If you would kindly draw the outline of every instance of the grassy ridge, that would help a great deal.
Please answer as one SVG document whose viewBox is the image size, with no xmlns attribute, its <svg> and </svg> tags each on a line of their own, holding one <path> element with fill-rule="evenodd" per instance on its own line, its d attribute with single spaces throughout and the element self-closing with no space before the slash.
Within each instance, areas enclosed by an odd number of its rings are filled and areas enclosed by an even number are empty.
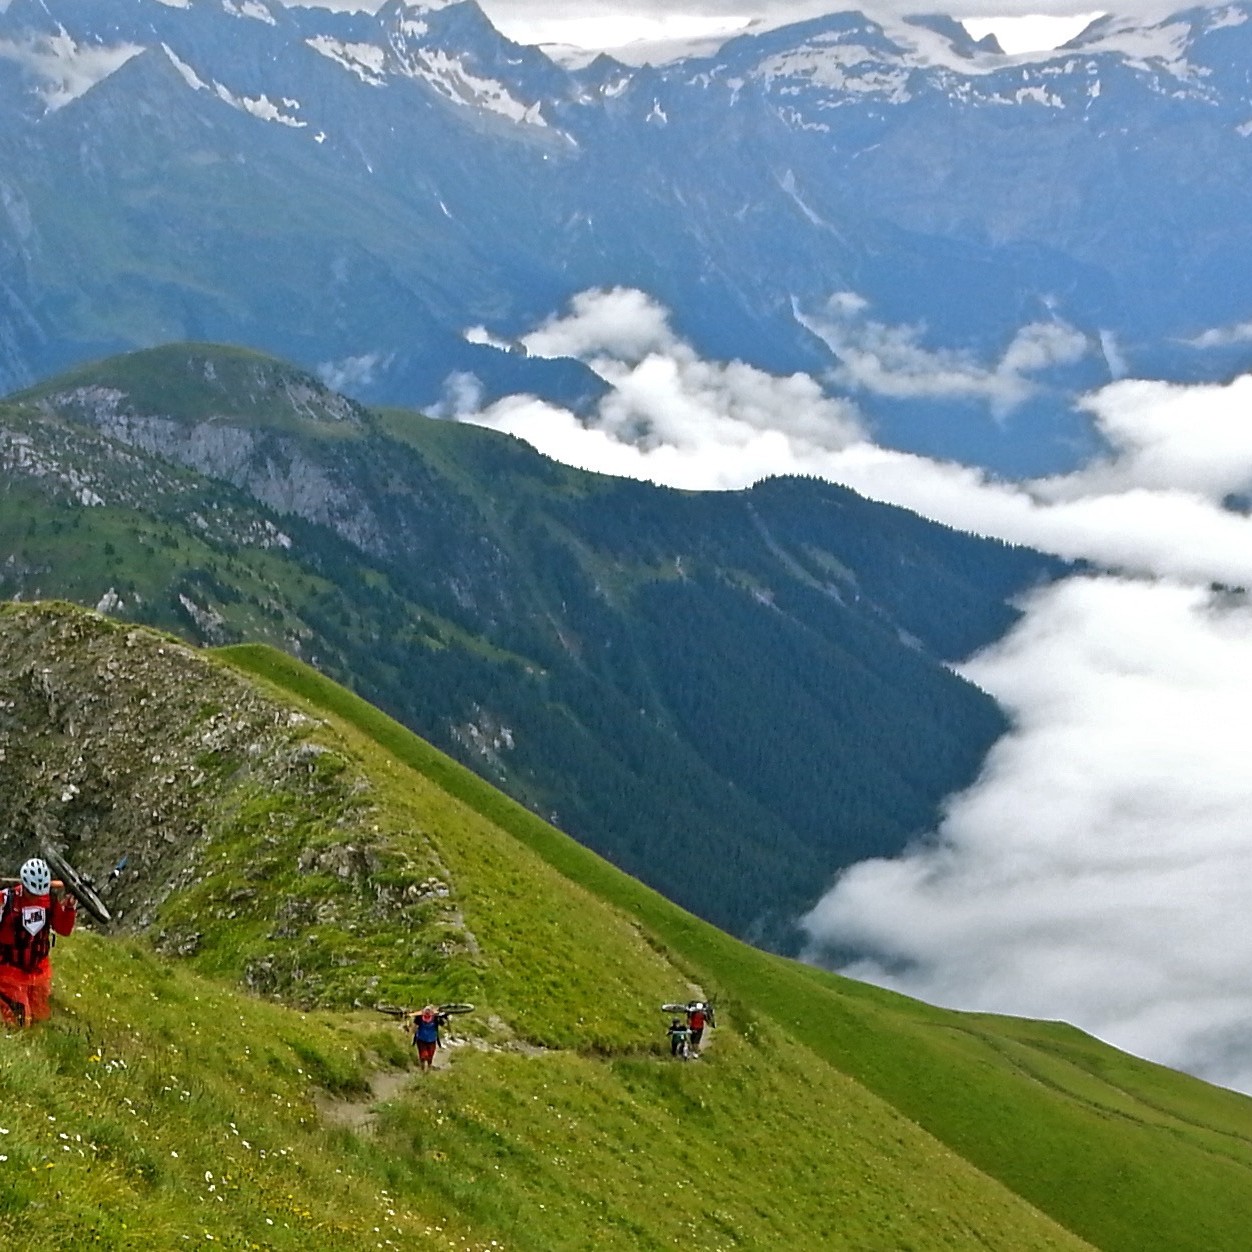
<svg viewBox="0 0 1252 1252">
<path fill-rule="evenodd" d="M 624 876 L 418 739 L 396 723 L 291 659 L 257 646 L 228 650 L 228 659 L 357 726 L 402 762 L 430 779 L 530 847 L 568 878 L 636 918 L 667 949 L 696 970 L 713 992 L 765 1015 L 815 1055 L 880 1095 L 966 1159 L 1099 1247 L 1129 1251 L 1244 1247 L 1252 1215 L 1252 1106 L 1246 1099 L 1120 1054 L 1063 1025 L 949 1013 L 769 956 L 737 943 Z"/>
<path fill-rule="evenodd" d="M 677 1065 L 666 1057 L 658 1000 L 683 994 L 698 969 L 593 891 L 573 884 L 536 851 L 394 757 L 361 729 L 326 712 L 301 719 L 298 700 L 267 700 L 269 686 L 170 641 L 60 606 L 20 607 L 8 614 L 27 647 L 43 646 L 60 713 L 89 709 L 101 670 L 146 692 L 143 712 L 116 729 L 166 770 L 184 705 L 156 695 L 162 682 L 229 706 L 245 766 L 223 748 L 242 789 L 222 794 L 228 813 L 203 831 L 193 877 L 156 911 L 151 930 L 159 935 L 191 908 L 202 945 L 183 961 L 157 957 L 145 942 L 78 933 L 58 947 L 54 1019 L 26 1035 L 0 1035 L 0 1234 L 8 1247 L 398 1247 L 656 1250 L 694 1242 L 711 1249 L 819 1247 L 854 1250 L 1079 1249 L 1084 1245 L 743 1002 L 724 997 L 725 1019 L 700 1064 Z M 327 984 L 336 1008 L 305 1012 L 239 990 L 241 958 L 258 943 L 292 943 L 268 929 L 291 897 L 285 828 L 303 831 L 313 852 L 365 846 L 378 858 L 369 889 L 312 867 L 305 877 L 338 912 L 311 920 L 293 939 L 315 960 L 347 952 L 342 978 L 385 975 L 388 993 L 432 994 L 453 985 L 473 989 L 479 1004 L 450 1066 L 431 1078 L 414 1076 L 405 1035 L 375 1012 L 344 1009 L 339 984 Z M 427 971 L 390 945 L 397 923 L 370 893 L 406 881 L 397 861 L 424 875 L 434 854 L 473 940 Z M 274 761 L 301 768 L 269 770 L 247 725 L 266 726 Z M 20 677 L 10 685 L 27 731 L 40 735 Z M 74 716 L 73 742 L 107 750 L 92 724 Z M 302 796 L 314 799 L 328 830 L 301 823 Z M 242 900 L 234 874 L 259 869 Z M 250 697 L 229 694 L 231 677 Z"/>
<path fill-rule="evenodd" d="M 1123 1248 L 1242 1248 L 1248 1182 L 1246 1101 L 1119 1055 L 1065 1027 L 944 1012 L 750 950 L 641 887 L 357 699 L 284 655 L 255 646 L 204 656 L 66 608 L 13 609 L 29 632 L 45 628 L 62 709 L 80 684 L 85 708 L 112 640 L 133 658 L 145 643 L 201 698 L 228 699 L 231 680 L 251 694 L 232 703 L 232 722 L 272 726 L 277 757 L 313 770 L 303 791 L 244 746 L 247 802 L 205 832 L 200 873 L 156 911 L 154 930 L 192 908 L 204 943 L 185 961 L 161 959 L 143 942 L 78 933 L 57 948 L 56 1012 L 46 1027 L 0 1038 L 0 1235 L 10 1247 L 407 1248 L 529 1251 L 808 1248 L 869 1252 Z M 239 990 L 243 954 L 253 951 L 296 887 L 275 813 L 318 849 L 368 848 L 377 863 L 367 886 L 313 869 L 305 876 L 339 911 L 308 923 L 292 941 L 311 953 L 345 955 L 343 990 L 376 971 L 388 994 L 416 997 L 461 989 L 478 1003 L 435 1076 L 416 1076 L 405 1035 L 379 1014 L 350 1008 L 331 982 L 333 1008 L 305 1012 Z M 444 928 L 418 909 L 409 935 L 376 896 L 435 865 L 449 887 L 461 943 L 427 968 L 395 940 L 428 948 Z M 667 1058 L 657 1004 L 695 984 L 717 996 L 724 1015 L 698 1065 Z M 238 917 L 233 874 L 250 858 L 263 870 Z M 126 726 L 128 737 L 160 736 L 164 756 L 174 738 L 159 718 Z M 326 829 L 294 821 L 307 794 Z M 146 717 L 178 713 L 148 696 Z M 150 693 L 163 669 L 135 670 Z"/>
<path fill-rule="evenodd" d="M 185 343 L 135 351 L 74 369 L 8 398 L 15 404 L 38 403 L 53 394 L 71 392 L 77 387 L 104 388 L 123 393 L 130 411 L 146 414 L 175 414 L 181 423 L 244 417 L 260 429 L 296 429 L 313 422 L 321 429 L 329 424 L 340 436 L 355 437 L 364 410 L 329 390 L 313 376 L 248 348 L 210 344 Z"/>
</svg>

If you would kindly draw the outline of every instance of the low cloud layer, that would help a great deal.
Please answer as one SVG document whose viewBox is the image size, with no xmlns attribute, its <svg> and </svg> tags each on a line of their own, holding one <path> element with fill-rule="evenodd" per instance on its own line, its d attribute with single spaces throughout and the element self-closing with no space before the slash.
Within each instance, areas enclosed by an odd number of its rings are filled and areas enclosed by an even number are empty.
<svg viewBox="0 0 1252 1252">
<path fill-rule="evenodd" d="M 1252 784 L 1244 760 L 1252 732 L 1252 609 L 1238 588 L 1252 586 L 1252 520 L 1227 506 L 1252 491 L 1252 377 L 1203 387 L 1123 379 L 1081 400 L 1107 442 L 1109 454 L 1073 474 L 1018 484 L 992 480 L 979 471 L 876 447 L 852 403 L 827 397 L 810 377 L 776 378 L 741 363 L 704 362 L 674 331 L 664 310 L 636 291 L 590 293 L 524 340 L 532 354 L 576 354 L 614 387 L 593 418 L 583 420 L 532 397 L 511 397 L 468 419 L 521 435 L 553 457 L 590 468 L 691 488 L 736 488 L 771 473 L 813 473 L 957 526 L 1092 562 L 1102 568 L 1035 594 L 1018 629 L 961 669 L 998 698 L 1014 723 L 972 789 L 952 799 L 940 829 L 902 859 L 867 862 L 848 871 L 806 920 L 816 956 L 856 952 L 853 973 L 952 1006 L 1065 1018 L 1129 1050 L 1252 1092 L 1252 927 Z M 1057 346 L 1027 328 L 1018 361 L 1047 359 Z M 963 372 L 993 376 L 1004 364 L 960 359 Z M 882 327 L 881 341 L 917 346 L 908 329 Z"/>
<path fill-rule="evenodd" d="M 319 364 L 316 371 L 321 381 L 334 390 L 351 392 L 371 385 L 380 371 L 387 370 L 395 355 L 376 351 Z"/>
<path fill-rule="evenodd" d="M 1074 364 L 1092 349 L 1085 335 L 1059 320 L 1032 323 L 1020 329 L 999 360 L 986 365 L 967 351 L 923 347 L 924 327 L 891 325 L 872 319 L 867 301 L 853 292 L 837 293 L 818 314 L 797 313 L 798 321 L 828 345 L 839 361 L 832 380 L 843 388 L 894 398 L 986 401 L 994 414 L 1003 415 L 1029 399 L 1038 390 L 1034 376 L 1054 366 Z"/>
<path fill-rule="evenodd" d="M 57 35 L 46 35 L 22 44 L 0 39 L 0 59 L 14 61 L 32 73 L 41 84 L 40 94 L 51 113 L 86 93 L 90 88 L 111 75 L 145 49 L 134 44 L 102 45 L 79 45 L 62 28 Z"/>
<path fill-rule="evenodd" d="M 575 298 L 567 315 L 553 318 L 520 340 L 532 356 L 579 358 L 613 387 L 599 406 L 595 422 L 586 424 L 573 414 L 532 396 L 515 396 L 499 401 L 482 412 L 458 416 L 520 436 L 555 458 L 591 470 L 647 479 L 681 487 L 735 488 L 764 475 L 796 472 L 802 464 L 864 440 L 860 416 L 854 404 L 827 396 L 818 382 L 804 373 L 779 378 L 741 362 L 706 362 L 672 330 L 666 310 L 637 290 L 617 289 L 583 293 Z M 473 342 L 492 342 L 482 327 L 467 333 Z"/>
<path fill-rule="evenodd" d="M 816 947 L 869 952 L 846 971 L 938 1003 L 1069 1020 L 1131 1051 L 1252 1091 L 1252 1044 L 1249 1040 L 1252 882 L 1252 781 L 1245 764 L 1252 719 L 1252 614 L 1244 601 L 1226 601 L 1194 587 L 1107 578 L 1079 578 L 1037 597 L 1018 631 L 964 667 L 964 673 L 993 694 L 1013 717 L 1014 731 L 993 748 L 977 786 L 955 799 L 936 837 L 903 859 L 867 862 L 850 870 L 806 920 Z"/>
</svg>

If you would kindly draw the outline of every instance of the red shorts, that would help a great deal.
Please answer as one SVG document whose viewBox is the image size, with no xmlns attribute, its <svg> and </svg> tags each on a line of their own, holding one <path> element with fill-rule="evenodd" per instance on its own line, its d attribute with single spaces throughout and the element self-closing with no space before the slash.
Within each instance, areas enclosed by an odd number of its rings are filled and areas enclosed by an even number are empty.
<svg viewBox="0 0 1252 1252">
<path fill-rule="evenodd" d="M 49 999 L 51 984 L 51 967 L 45 963 L 43 970 L 28 973 L 9 965 L 0 965 L 0 1016 L 6 1026 L 27 1025 L 34 1021 L 46 1020 L 50 1016 Z"/>
<path fill-rule="evenodd" d="M 418 1052 L 419 1060 L 423 1062 L 433 1062 L 437 1044 L 434 1042 L 424 1042 L 420 1041 L 416 1044 Z"/>
</svg>

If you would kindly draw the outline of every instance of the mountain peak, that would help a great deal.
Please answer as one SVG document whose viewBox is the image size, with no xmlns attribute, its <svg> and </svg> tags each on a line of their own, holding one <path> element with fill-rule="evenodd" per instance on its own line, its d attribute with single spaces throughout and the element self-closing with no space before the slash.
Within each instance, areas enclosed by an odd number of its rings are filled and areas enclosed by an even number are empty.
<svg viewBox="0 0 1252 1252">
<path fill-rule="evenodd" d="M 246 349 L 208 344 L 175 344 L 123 354 L 70 372 L 11 398 L 97 421 L 103 409 L 130 417 L 161 417 L 188 424 L 224 418 L 266 428 L 316 424 L 361 424 L 366 412 L 357 404 L 330 389 L 311 374 L 273 358 Z"/>
</svg>

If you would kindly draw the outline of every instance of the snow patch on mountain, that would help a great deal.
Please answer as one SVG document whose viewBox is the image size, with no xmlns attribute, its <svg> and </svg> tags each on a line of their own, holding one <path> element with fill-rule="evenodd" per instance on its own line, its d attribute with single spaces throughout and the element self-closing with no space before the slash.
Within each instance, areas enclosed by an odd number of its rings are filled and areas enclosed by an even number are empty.
<svg viewBox="0 0 1252 1252">
<path fill-rule="evenodd" d="M 885 66 L 879 56 L 865 46 L 843 44 L 834 46 L 808 46 L 769 57 L 758 66 L 757 76 L 772 86 L 778 80 L 790 80 L 791 84 L 783 88 L 783 95 L 801 90 L 795 79 L 810 85 L 851 93 L 874 93 L 901 104 L 911 98 L 907 88 L 909 70 L 903 66 L 892 68 Z"/>
<path fill-rule="evenodd" d="M 162 49 L 188 85 L 194 90 L 209 90 L 209 84 L 199 77 L 193 68 L 177 56 L 168 44 L 162 43 Z M 161 0 L 163 4 L 169 0 Z"/>
<path fill-rule="evenodd" d="M 264 94 L 253 98 L 237 95 L 216 81 L 213 86 L 218 97 L 226 103 L 261 120 L 280 124 L 293 128 L 305 128 L 309 124 L 285 112 Z M 284 99 L 280 102 L 284 107 L 299 109 L 299 101 Z"/>
<path fill-rule="evenodd" d="M 64 107 L 113 74 L 135 56 L 146 50 L 140 45 L 131 43 L 105 44 L 80 44 L 59 24 L 57 34 L 39 36 L 28 42 L 0 41 L 0 58 L 18 63 L 42 82 L 39 93 L 50 113 Z"/>
<path fill-rule="evenodd" d="M 1024 104 L 1038 104 L 1046 107 L 1064 109 L 1064 101 L 1059 97 L 1050 93 L 1043 86 L 1030 86 L 1021 88 L 1011 97 L 999 96 L 995 97 L 996 102 L 1019 105 Z"/>
<path fill-rule="evenodd" d="M 233 16 L 248 18 L 261 21 L 275 27 L 278 23 L 268 8 L 257 0 L 222 0 L 223 9 Z"/>
<path fill-rule="evenodd" d="M 305 40 L 307 45 L 320 54 L 352 72 L 365 83 L 372 86 L 385 86 L 386 53 L 384 49 L 370 43 L 345 43 L 324 34 Z"/>
<path fill-rule="evenodd" d="M 458 105 L 475 106 L 500 114 L 517 123 L 545 127 L 549 125 L 542 115 L 540 102 L 529 106 L 512 96 L 505 85 L 494 79 L 477 76 L 469 70 L 461 59 L 441 49 L 424 48 L 406 59 L 405 71 L 409 77 L 424 81 L 445 98 Z"/>
<path fill-rule="evenodd" d="M 1085 53 L 1113 53 L 1123 58 L 1131 68 L 1144 72 L 1163 72 L 1183 82 L 1195 83 L 1209 72 L 1191 64 L 1186 57 L 1196 32 L 1186 21 L 1172 20 L 1152 25 L 1145 24 L 1138 20 L 1109 18 L 1099 23 L 1073 43 Z M 1228 17 L 1220 25 L 1236 25 Z M 1208 29 L 1220 28 L 1210 25 Z"/>
<path fill-rule="evenodd" d="M 796 205 L 807 220 L 814 225 L 824 227 L 829 227 L 829 223 L 814 211 L 804 200 L 798 190 L 795 176 L 793 171 L 788 169 L 778 183 L 780 187 L 784 192 Z"/>
</svg>

